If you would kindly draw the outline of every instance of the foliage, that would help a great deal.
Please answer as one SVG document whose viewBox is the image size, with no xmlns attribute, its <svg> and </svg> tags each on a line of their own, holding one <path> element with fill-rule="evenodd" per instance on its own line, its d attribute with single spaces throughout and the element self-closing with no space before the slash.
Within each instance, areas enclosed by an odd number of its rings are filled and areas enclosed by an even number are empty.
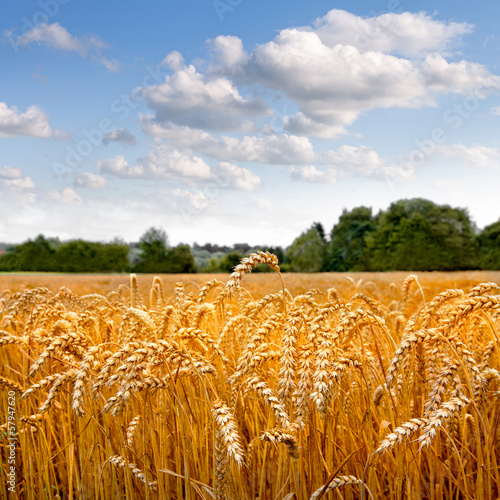
<svg viewBox="0 0 500 500">
<path fill-rule="evenodd" d="M 295 272 L 319 272 L 323 270 L 326 262 L 327 245 L 321 233 L 318 229 L 317 225 L 313 224 L 311 228 L 296 238 L 285 254 L 285 270 Z"/>
<path fill-rule="evenodd" d="M 23 244 L 17 245 L 13 251 L 5 255 L 0 258 L 0 270 L 9 271 L 26 271 L 30 272 L 53 271 L 57 268 L 55 259 L 56 249 L 43 235 L 39 235 L 33 240 L 29 240 Z"/>
<path fill-rule="evenodd" d="M 345 209 L 331 231 L 329 241 L 321 222 L 315 222 L 285 250 L 279 246 L 251 246 L 246 243 L 236 243 L 232 247 L 208 243 L 201 245 L 170 247 L 167 234 L 162 228 L 151 227 L 142 236 L 138 243 L 127 244 L 119 239 L 107 244 L 77 240 L 61 243 L 56 239 L 46 238 L 42 235 L 19 245 L 0 244 L 0 271 L 121 272 L 132 270 L 137 273 L 172 273 L 201 271 L 208 273 L 231 272 L 243 254 L 259 250 L 269 251 L 277 256 L 283 271 L 306 272 L 332 271 L 336 272 L 406 270 L 423 271 L 477 269 L 500 269 L 500 221 L 485 228 L 478 236 L 466 210 L 437 204 L 424 199 L 407 199 L 392 203 L 388 209 L 374 216 L 371 208 L 360 206 L 349 211 Z M 269 266 L 257 266 L 255 272 L 270 272 Z"/>
<path fill-rule="evenodd" d="M 181 244 L 168 250 L 166 256 L 167 267 L 165 273 L 192 273 L 196 272 L 196 265 L 189 246 L 184 244 Z"/>
<path fill-rule="evenodd" d="M 63 272 L 123 272 L 128 270 L 128 246 L 116 243 L 110 244 L 97 243 L 80 240 L 76 240 L 61 244 L 56 253 L 57 270 Z"/>
<path fill-rule="evenodd" d="M 443 205 L 438 205 L 428 200 L 416 198 L 417 199 L 401 200 L 391 204 L 388 210 L 379 214 L 376 230 L 367 236 L 367 241 L 371 270 L 377 271 L 400 270 L 429 271 L 440 270 L 445 271 L 450 270 L 477 269 L 476 241 L 472 226 L 466 210 Z"/>
<path fill-rule="evenodd" d="M 500 220 L 484 228 L 478 237 L 479 249 L 479 265 L 481 269 L 492 270 L 496 270 L 500 269 Z"/>
<path fill-rule="evenodd" d="M 332 229 L 328 249 L 328 271 L 364 271 L 369 270 L 369 265 L 366 244 L 366 236 L 376 229 L 376 219 L 372 216 L 372 212 L 371 208 L 361 206 L 348 211 L 345 208 L 338 222 Z"/>
</svg>

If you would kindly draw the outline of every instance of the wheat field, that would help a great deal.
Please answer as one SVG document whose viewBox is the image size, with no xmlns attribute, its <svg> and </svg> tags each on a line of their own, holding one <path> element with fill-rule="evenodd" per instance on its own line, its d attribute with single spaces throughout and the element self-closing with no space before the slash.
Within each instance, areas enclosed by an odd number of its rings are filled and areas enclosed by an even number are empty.
<svg viewBox="0 0 500 500">
<path fill-rule="evenodd" d="M 244 258 L 231 276 L 135 277 L 108 277 L 98 284 L 91 277 L 45 276 L 0 277 L 0 385 L 2 498 L 51 499 L 260 499 L 279 500 L 331 498 L 358 499 L 498 499 L 500 495 L 500 300 L 499 273 L 423 273 L 418 276 L 404 273 L 296 276 L 280 273 L 275 255 L 260 253 Z M 257 264 L 269 265 L 274 273 L 248 275 Z"/>
</svg>

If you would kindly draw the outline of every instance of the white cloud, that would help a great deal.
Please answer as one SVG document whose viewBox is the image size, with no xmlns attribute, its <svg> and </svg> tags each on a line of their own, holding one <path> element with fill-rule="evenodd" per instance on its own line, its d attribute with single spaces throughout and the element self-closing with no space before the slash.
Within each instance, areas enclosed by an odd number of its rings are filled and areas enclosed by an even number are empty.
<svg viewBox="0 0 500 500">
<path fill-rule="evenodd" d="M 160 123 L 171 121 L 181 125 L 218 131 L 227 130 L 236 131 L 253 129 L 253 124 L 247 117 L 258 118 L 269 112 L 267 103 L 261 99 L 243 98 L 236 87 L 229 79 L 221 77 L 210 78 L 199 73 L 193 65 L 185 66 L 182 58 L 179 53 L 173 52 L 166 57 L 164 63 L 169 65 L 173 71 L 173 75 L 167 75 L 163 84 L 146 87 L 145 92 L 148 106 L 156 112 L 154 120 Z"/>
<path fill-rule="evenodd" d="M 17 38 L 17 44 L 26 47 L 32 44 L 42 45 L 60 50 L 70 51 L 74 51 L 84 57 L 89 49 L 89 41 L 85 42 L 72 35 L 63 27 L 58 23 L 49 24 L 45 23 L 41 23 Z"/>
<path fill-rule="evenodd" d="M 314 26 L 282 30 L 273 40 L 258 46 L 248 55 L 244 50 L 240 39 L 221 36 L 211 41 L 213 57 L 208 68 L 212 75 L 227 75 L 242 84 L 253 85 L 258 84 L 283 94 L 298 106 L 300 112 L 284 119 L 285 129 L 292 133 L 333 139 L 344 132 L 363 113 L 373 109 L 394 107 L 417 108 L 434 104 L 440 95 L 450 93 L 466 94 L 481 85 L 500 88 L 500 78 L 490 74 L 484 66 L 466 61 L 450 62 L 445 59 L 446 53 L 464 34 L 471 32 L 472 26 L 465 23 L 443 23 L 424 13 L 387 14 L 374 18 L 365 19 L 343 11 L 334 10 L 316 21 Z"/>
<path fill-rule="evenodd" d="M 118 155 L 112 158 L 100 160 L 96 164 L 97 169 L 103 173 L 122 178 L 165 179 L 173 179 L 182 180 L 189 183 L 193 183 L 197 181 L 210 179 L 212 174 L 209 166 L 201 158 L 188 153 L 184 153 L 169 145 L 163 144 L 157 144 L 150 152 L 138 159 L 137 165 L 130 165 L 123 155 Z"/>
<path fill-rule="evenodd" d="M 415 13 L 405 12 L 399 14 L 389 13 L 367 18 L 363 18 L 342 10 L 333 10 L 314 21 L 314 29 L 316 33 L 325 44 L 331 47 L 340 44 L 354 46 L 361 50 L 394 53 L 412 57 L 436 51 L 445 51 L 449 49 L 459 41 L 462 35 L 472 32 L 473 26 L 467 23 L 459 23 L 453 22 L 447 23 L 436 20 L 424 12 Z"/>
<path fill-rule="evenodd" d="M 193 181 L 206 180 L 211 177 L 211 171 L 209 165 L 199 157 L 191 154 L 182 152 L 172 146 L 164 144 L 158 144 L 148 153 L 138 160 L 139 164 L 143 166 L 146 177 L 154 178 L 173 179 L 180 179 L 188 182 Z"/>
<path fill-rule="evenodd" d="M 308 138 L 285 134 L 259 136 L 244 136 L 240 138 L 231 136 L 223 135 L 219 138 L 199 129 L 193 129 L 186 126 L 179 126 L 172 123 L 158 124 L 149 117 L 143 117 L 142 124 L 146 134 L 167 139 L 180 149 L 188 149 L 220 161 L 232 162 L 236 161 L 291 165 L 296 164 L 303 164 L 312 162 L 315 158 L 314 148 Z"/>
<path fill-rule="evenodd" d="M 270 200 L 260 197 L 253 197 L 248 199 L 247 205 L 252 208 L 256 208 L 265 211 L 272 211 L 276 210 L 276 205 Z"/>
<path fill-rule="evenodd" d="M 208 197 L 203 191 L 199 190 L 193 192 L 185 189 L 176 188 L 168 193 L 171 208 L 178 212 L 182 213 L 185 212 L 190 213 L 197 211 L 207 210 L 213 203 L 213 199 Z"/>
<path fill-rule="evenodd" d="M 460 94 L 470 93 L 480 86 L 493 87 L 500 88 L 500 77 L 492 76 L 485 67 L 477 63 L 473 63 L 463 60 L 456 63 L 449 63 L 445 58 L 438 54 L 431 54 L 426 57 L 421 66 L 421 72 L 425 82 L 425 86 L 431 91 L 442 93 L 446 93 L 450 92 Z"/>
<path fill-rule="evenodd" d="M 36 195 L 34 191 L 35 185 L 33 181 L 30 177 L 24 177 L 22 169 L 18 167 L 6 166 L 4 167 L 0 167 L 0 190 L 2 194 L 1 199 L 5 204 L 6 202 L 8 208 L 17 207 L 31 204 L 36 200 Z"/>
<path fill-rule="evenodd" d="M 331 166 L 323 170 L 319 170 L 315 165 L 308 165 L 298 169 L 296 168 L 292 168 L 291 173 L 293 179 L 310 183 L 314 183 L 329 184 L 337 182 L 339 177 L 339 173 L 335 167 Z"/>
<path fill-rule="evenodd" d="M 65 188 L 62 190 L 55 190 L 47 192 L 47 196 L 50 200 L 67 205 L 78 205 L 83 203 L 82 199 L 73 189 L 69 188 Z"/>
<path fill-rule="evenodd" d="M 11 187 L 23 189 L 32 189 L 36 186 L 30 177 L 21 177 L 23 178 L 19 178 L 4 180 L 4 184 L 9 187 Z"/>
<path fill-rule="evenodd" d="M 116 157 L 100 160 L 96 164 L 97 169 L 103 173 L 122 178 L 139 178 L 144 176 L 144 168 L 141 166 L 131 166 L 127 161 L 123 155 L 114 156 Z"/>
<path fill-rule="evenodd" d="M 380 172 L 384 166 L 384 162 L 373 148 L 363 146 L 355 147 L 347 145 L 341 145 L 337 151 L 330 150 L 322 154 L 318 155 L 318 162 L 325 165 L 343 170 L 368 176 L 375 175 Z"/>
<path fill-rule="evenodd" d="M 120 142 L 127 145 L 132 146 L 136 146 L 136 139 L 134 135 L 126 128 L 119 129 L 114 129 L 112 132 L 105 135 L 102 142 L 106 145 L 112 142 Z"/>
<path fill-rule="evenodd" d="M 500 106 L 495 107 L 491 108 L 490 113 L 490 114 L 498 116 L 500 116 Z"/>
<path fill-rule="evenodd" d="M 220 35 L 213 40 L 208 40 L 207 42 L 210 46 L 212 54 L 211 64 L 210 62 L 209 72 L 218 73 L 222 71 L 226 73 L 230 74 L 232 70 L 237 68 L 247 62 L 249 58 L 248 54 L 245 52 L 242 40 L 236 36 L 227 35 L 227 36 Z"/>
<path fill-rule="evenodd" d="M 18 167 L 4 166 L 6 167 L 0 167 L 0 179 L 16 179 L 22 177 L 22 169 Z"/>
<path fill-rule="evenodd" d="M 126 179 L 139 178 L 153 180 L 177 180 L 191 186 L 198 185 L 203 182 L 215 182 L 217 186 L 221 188 L 251 191 L 259 189 L 262 185 L 261 178 L 248 169 L 226 162 L 220 162 L 216 168 L 212 168 L 199 157 L 188 153 L 183 152 L 167 144 L 159 143 L 150 152 L 138 159 L 136 165 L 130 165 L 124 156 L 120 155 L 110 158 L 101 160 L 96 163 L 96 168 L 103 173 Z"/>
<path fill-rule="evenodd" d="M 67 29 L 56 22 L 52 24 L 42 23 L 38 24 L 24 34 L 18 37 L 14 42 L 21 47 L 28 47 L 34 44 L 64 51 L 75 52 L 83 57 L 90 55 L 91 59 L 103 65 L 110 73 L 116 73 L 122 69 L 121 63 L 114 59 L 111 60 L 101 55 L 101 51 L 108 46 L 101 38 L 96 35 L 88 35 L 80 37 L 71 34 Z M 12 41 L 12 33 L 3 33 L 10 38 Z"/>
<path fill-rule="evenodd" d="M 298 169 L 292 167 L 291 174 L 294 179 L 312 183 L 335 183 L 340 179 L 352 175 L 359 175 L 367 177 L 380 177 L 384 175 L 387 167 L 374 149 L 363 146 L 357 147 L 346 145 L 341 145 L 337 151 L 331 150 L 317 155 L 316 165 L 307 165 Z"/>
<path fill-rule="evenodd" d="M 48 122 L 48 116 L 37 106 L 30 106 L 24 113 L 20 112 L 16 106 L 9 107 L 5 102 L 0 102 L 0 138 L 19 136 L 31 136 L 43 138 L 47 138 L 52 136 L 53 132 Z"/>
<path fill-rule="evenodd" d="M 295 135 L 309 135 L 321 138 L 331 138 L 347 133 L 346 129 L 340 125 L 331 125 L 315 121 L 305 116 L 301 111 L 292 116 L 287 116 L 283 118 L 283 125 L 285 130 Z M 343 116 L 349 121 L 353 121 L 357 118 L 357 113 L 353 113 L 351 118 L 347 118 L 347 113 Z"/>
<path fill-rule="evenodd" d="M 93 59 L 101 64 L 111 73 L 116 73 L 120 72 L 123 68 L 123 64 L 118 61 L 119 60 L 113 59 L 108 59 L 103 56 L 99 56 L 101 57 L 94 57 Z"/>
<path fill-rule="evenodd" d="M 463 144 L 454 144 L 452 145 L 437 145 L 435 151 L 437 155 L 448 160 L 457 161 L 468 167 L 500 167 L 500 148 L 489 147 L 480 145 L 467 146 Z"/>
<path fill-rule="evenodd" d="M 84 172 L 86 173 L 74 173 L 74 187 L 78 188 L 95 189 L 105 189 L 107 182 L 106 178 L 94 173 Z"/>
<path fill-rule="evenodd" d="M 215 174 L 216 179 L 217 179 L 222 187 L 227 187 L 231 189 L 246 191 L 254 191 L 262 187 L 262 181 L 259 176 L 247 169 L 227 162 L 219 162 L 217 170 Z"/>
</svg>

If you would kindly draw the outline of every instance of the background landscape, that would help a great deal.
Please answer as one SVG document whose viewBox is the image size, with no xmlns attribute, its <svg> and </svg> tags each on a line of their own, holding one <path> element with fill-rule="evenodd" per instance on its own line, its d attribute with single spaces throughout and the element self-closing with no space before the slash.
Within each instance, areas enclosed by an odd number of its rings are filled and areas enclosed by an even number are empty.
<svg viewBox="0 0 500 500">
<path fill-rule="evenodd" d="M 173 2 L 149 0 L 142 7 L 113 0 L 103 4 L 93 1 L 31 0 L 2 6 L 0 55 L 3 71 L 0 80 L 0 241 L 13 244 L 36 238 L 41 232 L 47 239 L 138 242 L 150 227 L 164 228 L 173 247 L 181 243 L 230 247 L 239 243 L 286 248 L 317 221 L 323 225 L 327 239 L 343 212 L 362 206 L 372 208 L 372 216 L 401 199 L 425 198 L 437 204 L 466 209 L 476 233 L 499 220 L 500 213 L 494 208 L 500 177 L 500 145 L 497 131 L 500 121 L 498 20 L 500 8 L 494 1 L 478 5 L 452 2 L 354 2 L 317 0 L 305 3 L 224 0 Z"/>
</svg>

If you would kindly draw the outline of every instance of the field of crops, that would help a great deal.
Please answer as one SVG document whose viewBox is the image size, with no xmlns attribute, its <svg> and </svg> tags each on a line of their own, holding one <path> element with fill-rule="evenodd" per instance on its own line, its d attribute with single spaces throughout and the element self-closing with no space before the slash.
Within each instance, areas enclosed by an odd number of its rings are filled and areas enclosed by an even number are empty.
<svg viewBox="0 0 500 500">
<path fill-rule="evenodd" d="M 261 253 L 245 258 L 232 275 L 137 276 L 0 276 L 0 330 L 1 498 L 52 499 L 295 499 L 321 498 L 456 499 L 492 500 L 500 498 L 500 337 L 500 273 L 352 274 L 280 275 L 275 256 Z M 259 262 L 268 264 L 274 273 L 248 274 Z"/>
</svg>

